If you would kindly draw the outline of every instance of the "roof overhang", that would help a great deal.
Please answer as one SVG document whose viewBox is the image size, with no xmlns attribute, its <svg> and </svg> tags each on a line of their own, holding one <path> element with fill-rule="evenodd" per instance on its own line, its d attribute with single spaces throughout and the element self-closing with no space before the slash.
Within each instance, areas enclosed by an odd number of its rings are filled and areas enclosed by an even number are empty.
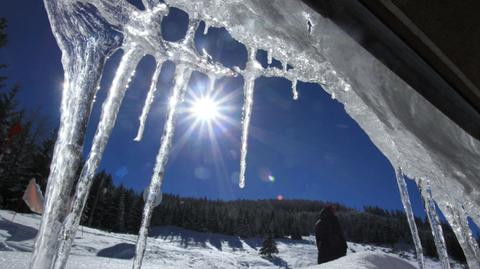
<svg viewBox="0 0 480 269">
<path fill-rule="evenodd" d="M 401 78 L 438 109 L 463 129 L 475 138 L 480 141 L 480 96 L 479 77 L 471 74 L 478 74 L 476 69 L 465 70 L 465 66 L 460 67 L 450 60 L 453 56 L 457 58 L 462 56 L 445 54 L 436 43 L 429 38 L 429 34 L 434 35 L 436 31 L 446 31 L 444 35 L 450 35 L 452 39 L 469 38 L 468 34 L 457 33 L 450 29 L 444 29 L 428 28 L 426 33 L 418 27 L 417 22 L 423 25 L 422 20 L 432 20 L 440 17 L 425 18 L 404 13 L 393 1 L 389 0 L 370 1 L 366 0 L 355 1 L 349 0 L 302 0 L 324 16 L 329 18 L 367 50 Z M 463 56 L 480 58 L 480 52 L 475 55 Z M 467 15 L 472 13 L 464 11 Z M 480 20 L 476 20 L 480 26 Z M 412 6 L 417 4 L 413 1 Z"/>
</svg>

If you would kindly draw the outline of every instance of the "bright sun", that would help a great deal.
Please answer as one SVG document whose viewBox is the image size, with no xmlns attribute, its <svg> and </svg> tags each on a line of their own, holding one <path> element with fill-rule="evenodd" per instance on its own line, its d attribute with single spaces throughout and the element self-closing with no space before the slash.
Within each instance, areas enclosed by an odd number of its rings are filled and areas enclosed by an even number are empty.
<svg viewBox="0 0 480 269">
<path fill-rule="evenodd" d="M 182 118 L 182 122 L 188 125 L 188 129 L 184 133 L 181 139 L 185 140 L 192 135 L 194 130 L 201 134 L 207 134 L 210 140 L 216 145 L 216 135 L 222 134 L 227 132 L 229 127 L 235 126 L 236 121 L 229 116 L 234 110 L 231 105 L 238 93 L 234 91 L 227 93 L 224 89 L 223 85 L 216 88 L 210 87 L 205 91 L 202 91 L 202 84 L 196 86 L 195 90 L 189 91 L 185 109 L 186 114 Z"/>
<path fill-rule="evenodd" d="M 205 121 L 211 121 L 216 119 L 219 115 L 219 107 L 218 105 L 212 98 L 208 97 L 203 97 L 194 101 L 192 105 L 191 112 L 193 116 L 200 120 Z"/>
</svg>

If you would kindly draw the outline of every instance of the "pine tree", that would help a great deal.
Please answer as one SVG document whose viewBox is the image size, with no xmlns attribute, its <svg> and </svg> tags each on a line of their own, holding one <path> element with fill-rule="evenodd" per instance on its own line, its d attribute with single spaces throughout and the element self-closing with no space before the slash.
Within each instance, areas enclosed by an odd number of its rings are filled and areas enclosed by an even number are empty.
<svg viewBox="0 0 480 269">
<path fill-rule="evenodd" d="M 103 195 L 105 194 L 104 187 L 105 181 L 108 176 L 103 170 L 94 176 L 93 181 L 92 187 L 87 201 L 86 207 L 89 208 L 89 216 L 86 221 L 86 226 L 96 227 L 96 224 L 93 224 L 97 216 L 98 219 L 98 215 L 94 215 L 98 212 L 96 210 L 99 203 L 101 203 Z M 98 220 L 94 223 L 98 223 Z"/>
<path fill-rule="evenodd" d="M 130 232 L 128 233 L 137 232 L 133 227 L 135 226 L 132 219 L 131 220 L 132 216 L 133 213 L 137 195 L 132 189 L 128 189 L 130 190 L 126 190 L 125 195 L 124 203 L 125 205 L 125 211 L 124 215 L 125 221 L 125 231 Z"/>
<path fill-rule="evenodd" d="M 7 43 L 7 34 L 6 32 L 7 22 L 5 18 L 0 18 L 0 48 L 4 47 Z M 6 77 L 0 75 L 0 88 L 2 88 L 4 86 L 3 81 L 6 80 Z M 4 68 L 7 66 L 4 64 L 0 63 L 0 69 Z"/>
<path fill-rule="evenodd" d="M 127 217 L 127 224 L 128 230 L 133 231 L 131 232 L 137 233 L 140 227 L 142 219 L 142 215 L 144 206 L 144 203 L 143 198 L 141 194 L 138 194 L 134 200 L 130 213 Z"/>
<path fill-rule="evenodd" d="M 108 231 L 114 231 L 116 227 L 117 218 L 117 211 L 118 207 L 114 200 L 115 196 L 115 187 L 111 181 L 105 184 L 105 193 L 103 197 L 103 205 L 97 208 L 97 211 L 101 211 L 101 215 L 103 219 L 102 224 Z"/>
<path fill-rule="evenodd" d="M 0 18 L 0 47 L 2 47 L 6 45 L 7 41 L 7 35 L 5 31 L 7 24 L 7 22 L 5 18 Z"/>
<path fill-rule="evenodd" d="M 25 211 L 26 209 L 21 199 L 23 192 L 29 181 L 34 176 L 33 165 L 33 156 L 37 149 L 31 134 L 31 122 L 23 122 L 23 113 L 20 114 L 13 125 L 9 127 L 10 130 L 17 129 L 15 132 L 9 131 L 6 142 L 2 146 L 2 158 L 0 161 L 0 168 L 1 194 L 3 201 L 5 207 L 18 211 Z M 15 133 L 15 135 L 10 134 Z"/>
<path fill-rule="evenodd" d="M 270 258 L 272 257 L 272 254 L 278 254 L 278 251 L 277 246 L 275 240 L 273 240 L 272 236 L 269 236 L 263 241 L 261 249 L 259 251 L 260 255 L 263 256 Z"/>
<path fill-rule="evenodd" d="M 33 155 L 33 163 L 34 167 L 33 167 L 35 174 L 34 176 L 41 188 L 43 193 L 45 193 L 47 183 L 47 179 L 50 171 L 50 164 L 52 159 L 54 146 L 55 145 L 56 137 L 57 130 L 52 130 L 48 136 L 44 139 L 39 146 L 37 153 Z"/>
<path fill-rule="evenodd" d="M 116 210 L 116 221 L 114 227 L 113 227 L 115 232 L 125 232 L 125 193 L 126 191 L 122 184 L 121 186 L 116 189 L 114 199 L 115 204 L 117 205 Z"/>
</svg>

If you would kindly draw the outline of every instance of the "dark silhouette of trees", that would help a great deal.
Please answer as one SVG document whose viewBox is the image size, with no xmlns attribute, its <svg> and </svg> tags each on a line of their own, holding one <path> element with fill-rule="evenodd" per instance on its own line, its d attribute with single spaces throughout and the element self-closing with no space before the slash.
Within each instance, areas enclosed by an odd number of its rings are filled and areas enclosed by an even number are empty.
<svg viewBox="0 0 480 269">
<path fill-rule="evenodd" d="M 0 205 L 4 208 L 10 208 L 19 211 L 23 211 L 27 209 L 22 202 L 20 193 L 22 193 L 31 178 L 48 174 L 45 170 L 45 165 L 49 166 L 50 160 L 45 154 L 48 154 L 47 141 L 50 138 L 39 138 L 39 127 L 34 125 L 33 121 L 27 117 L 26 112 L 19 108 L 16 98 L 20 87 L 16 85 L 9 87 L 6 86 L 7 77 L 0 75 Z M 7 43 L 7 39 L 6 28 L 7 24 L 5 19 L 0 18 L 0 48 L 4 47 Z M 7 66 L 0 63 L 0 71 Z"/>
</svg>

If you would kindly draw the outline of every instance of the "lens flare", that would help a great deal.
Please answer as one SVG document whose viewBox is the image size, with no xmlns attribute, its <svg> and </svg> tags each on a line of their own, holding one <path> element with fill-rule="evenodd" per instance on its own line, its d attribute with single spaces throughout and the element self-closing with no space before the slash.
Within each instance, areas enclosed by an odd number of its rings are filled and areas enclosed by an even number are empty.
<svg viewBox="0 0 480 269">
<path fill-rule="evenodd" d="M 273 175 L 272 171 L 266 167 L 261 167 L 259 171 L 259 176 L 262 181 L 267 182 L 271 182 L 271 183 L 275 182 L 276 178 Z"/>
</svg>

